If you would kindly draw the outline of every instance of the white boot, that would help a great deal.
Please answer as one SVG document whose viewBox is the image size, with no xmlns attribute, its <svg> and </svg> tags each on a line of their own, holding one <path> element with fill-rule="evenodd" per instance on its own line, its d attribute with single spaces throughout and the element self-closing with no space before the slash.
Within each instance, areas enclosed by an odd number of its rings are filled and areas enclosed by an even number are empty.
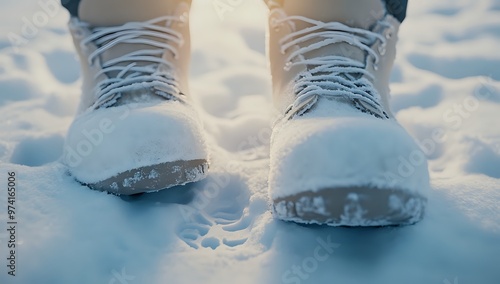
<svg viewBox="0 0 500 284">
<path fill-rule="evenodd" d="M 425 194 L 429 187 L 429 179 L 426 159 L 415 142 L 397 122 L 390 111 L 389 102 L 389 78 L 394 58 L 399 22 L 385 11 L 383 4 L 380 0 L 361 1 L 351 0 L 314 0 L 310 1 L 286 0 L 282 4 L 272 0 L 268 2 L 270 7 L 268 49 L 273 80 L 275 105 L 282 112 L 282 117 L 274 127 L 271 145 L 271 168 L 269 186 L 275 215 L 282 220 L 340 226 L 372 226 L 410 224 L 422 219 L 426 202 Z M 416 161 L 408 168 L 407 161 Z"/>
<path fill-rule="evenodd" d="M 190 8 L 190 1 L 169 0 L 168 6 L 149 8 L 162 16 L 145 21 L 141 17 L 137 21 L 120 24 L 120 17 L 127 14 L 113 15 L 113 7 L 105 7 L 110 16 L 97 24 L 107 26 L 95 26 L 95 20 L 87 14 L 94 24 L 72 17 L 69 26 L 81 60 L 83 79 L 83 91 L 78 115 L 68 131 L 63 159 L 70 172 L 78 181 L 95 189 L 128 195 L 158 190 L 199 180 L 205 177 L 207 168 L 207 150 L 201 124 L 190 100 L 187 81 L 190 52 L 190 44 L 188 16 Z M 83 1 L 80 8 L 86 7 Z"/>
</svg>

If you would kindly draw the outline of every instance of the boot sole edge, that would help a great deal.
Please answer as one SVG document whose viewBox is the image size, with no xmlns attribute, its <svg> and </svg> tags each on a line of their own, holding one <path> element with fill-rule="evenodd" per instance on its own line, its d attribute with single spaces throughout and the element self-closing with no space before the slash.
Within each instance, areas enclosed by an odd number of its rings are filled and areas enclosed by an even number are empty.
<svg viewBox="0 0 500 284">
<path fill-rule="evenodd" d="M 313 224 L 334 226 L 363 227 L 394 226 L 415 224 L 423 218 L 425 210 L 427 199 L 419 194 L 399 189 L 382 189 L 370 187 L 344 187 L 324 189 L 317 191 L 305 191 L 295 195 L 274 199 L 272 207 L 274 215 L 279 219 L 304 224 Z"/>
<path fill-rule="evenodd" d="M 151 192 L 155 192 L 176 186 L 198 181 L 206 177 L 209 165 L 206 159 L 187 160 L 182 160 L 157 164 L 150 166 L 142 167 L 126 171 L 118 174 L 112 177 L 96 183 L 84 184 L 93 189 L 99 191 L 104 191 L 118 195 L 132 195 Z"/>
</svg>

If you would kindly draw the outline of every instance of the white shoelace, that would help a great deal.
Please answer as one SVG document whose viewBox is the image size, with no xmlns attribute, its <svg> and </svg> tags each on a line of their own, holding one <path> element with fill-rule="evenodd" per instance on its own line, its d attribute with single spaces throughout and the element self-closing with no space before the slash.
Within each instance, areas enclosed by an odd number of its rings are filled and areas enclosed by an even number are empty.
<svg viewBox="0 0 500 284">
<path fill-rule="evenodd" d="M 301 115 L 316 103 L 319 97 L 342 98 L 352 101 L 355 107 L 382 119 L 389 118 L 380 102 L 380 96 L 371 82 L 375 77 L 366 68 L 365 63 L 343 56 L 336 55 L 315 57 L 307 60 L 303 54 L 337 43 L 346 43 L 360 49 L 372 58 L 375 70 L 379 61 L 379 54 L 371 47 L 377 39 L 381 41 L 381 54 L 385 53 L 385 47 L 387 40 L 383 35 L 365 29 L 355 28 L 336 22 L 327 23 L 310 19 L 302 16 L 290 16 L 275 22 L 276 26 L 285 22 L 302 21 L 309 23 L 313 26 L 289 34 L 280 40 L 282 54 L 301 43 L 314 39 L 320 38 L 321 40 L 312 44 L 292 50 L 286 60 L 285 71 L 297 65 L 307 65 L 309 70 L 300 74 L 297 78 L 295 87 L 296 95 L 296 101 L 286 110 L 286 117 L 290 119 L 296 115 Z"/>
<path fill-rule="evenodd" d="M 176 76 L 171 72 L 173 65 L 161 57 L 167 49 L 177 58 L 178 54 L 176 46 L 180 47 L 183 43 L 183 35 L 170 28 L 158 24 L 164 22 L 169 23 L 177 21 L 186 22 L 184 18 L 164 16 L 144 22 L 131 22 L 121 26 L 98 28 L 94 28 L 92 34 L 81 42 L 82 48 L 92 42 L 99 47 L 88 57 L 88 64 L 93 65 L 98 57 L 118 44 L 142 44 L 151 46 L 154 48 L 138 50 L 101 63 L 102 70 L 95 75 L 95 79 L 104 74 L 111 72 L 118 72 L 117 76 L 99 81 L 95 90 L 96 101 L 93 106 L 94 109 L 111 106 L 118 100 L 122 93 L 136 89 L 143 89 L 150 88 L 154 89 L 156 94 L 167 99 L 182 100 L 183 94 L 179 91 Z M 138 66 L 137 62 L 146 63 L 146 65 Z M 88 24 L 80 23 L 83 27 L 88 28 Z M 131 62 L 127 65 L 117 65 L 125 62 Z"/>
</svg>

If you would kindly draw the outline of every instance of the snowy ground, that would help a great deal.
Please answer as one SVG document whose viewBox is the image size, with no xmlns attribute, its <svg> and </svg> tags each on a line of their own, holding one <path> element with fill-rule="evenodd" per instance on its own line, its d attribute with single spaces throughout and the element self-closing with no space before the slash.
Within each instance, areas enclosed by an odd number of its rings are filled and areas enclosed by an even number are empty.
<svg viewBox="0 0 500 284">
<path fill-rule="evenodd" d="M 488 284 L 500 283 L 500 55 L 500 0 L 477 0 L 410 1 L 409 17 L 402 27 L 397 61 L 392 78 L 393 106 L 398 118 L 424 146 L 429 155 L 433 188 L 426 219 L 417 225 L 403 228 L 358 229 L 299 226 L 274 220 L 269 212 L 267 194 L 268 140 L 272 115 L 269 78 L 264 54 L 265 8 L 258 0 L 244 1 L 221 18 L 212 7 L 213 1 L 196 1 L 192 15 L 193 41 L 192 93 L 198 101 L 212 149 L 212 170 L 209 178 L 201 183 L 134 198 L 122 198 L 89 190 L 73 180 L 59 162 L 65 131 L 71 122 L 79 97 L 79 68 L 66 27 L 67 13 L 61 9 L 49 16 L 36 1 L 2 0 L 0 14 L 0 195 L 0 283 L 385 283 Z M 7 275 L 7 197 L 6 188 L 8 171 L 17 174 L 16 218 L 17 222 L 16 277 Z M 23 29 L 35 17 L 35 29 Z M 18 34 L 14 50 L 10 40 L 15 38 Z"/>
</svg>

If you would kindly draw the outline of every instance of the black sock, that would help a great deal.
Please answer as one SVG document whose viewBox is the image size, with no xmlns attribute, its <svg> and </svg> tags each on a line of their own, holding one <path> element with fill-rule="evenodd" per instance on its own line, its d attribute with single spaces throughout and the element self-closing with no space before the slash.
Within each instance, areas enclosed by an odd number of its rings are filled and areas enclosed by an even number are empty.
<svg viewBox="0 0 500 284">
<path fill-rule="evenodd" d="M 78 9 L 80 1 L 81 0 L 61 0 L 62 5 L 66 8 L 73 17 L 78 17 Z"/>
</svg>

